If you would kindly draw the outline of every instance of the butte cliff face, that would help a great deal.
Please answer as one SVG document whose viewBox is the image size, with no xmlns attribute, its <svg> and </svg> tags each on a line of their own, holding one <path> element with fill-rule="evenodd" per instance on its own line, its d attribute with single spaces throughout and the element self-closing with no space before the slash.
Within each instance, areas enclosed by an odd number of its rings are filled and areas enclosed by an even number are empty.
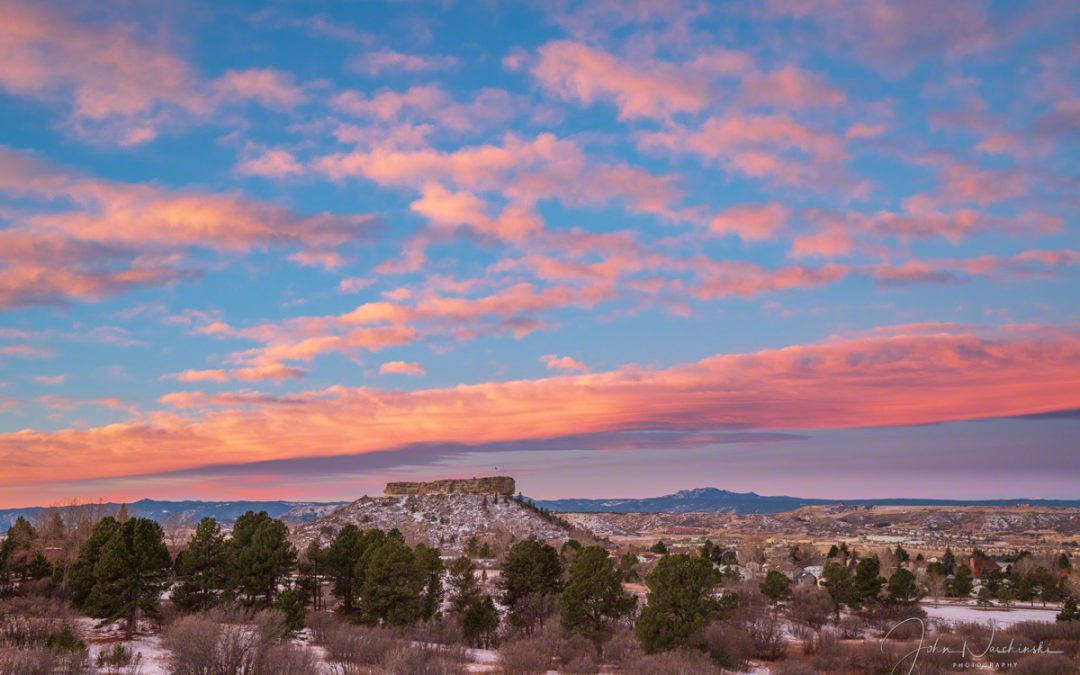
<svg viewBox="0 0 1080 675">
<path fill-rule="evenodd" d="M 344 525 L 354 525 L 362 529 L 399 529 L 410 544 L 422 543 L 439 548 L 444 554 L 455 555 L 463 551 L 471 539 L 490 544 L 498 552 L 516 540 L 535 538 L 558 546 L 569 538 L 571 531 L 565 522 L 534 508 L 512 496 L 515 490 L 514 478 L 507 477 L 486 477 L 467 480 L 447 480 L 422 483 L 389 483 L 382 497 L 363 497 L 316 520 L 298 525 L 292 531 L 291 538 L 302 550 L 312 539 L 320 539 L 325 546 Z"/>
<path fill-rule="evenodd" d="M 462 494 L 512 496 L 515 491 L 515 482 L 512 477 L 504 476 L 493 476 L 480 478 L 439 480 L 428 482 L 391 482 L 387 484 L 384 493 L 388 496 L 427 495 L 442 494 Z"/>
</svg>

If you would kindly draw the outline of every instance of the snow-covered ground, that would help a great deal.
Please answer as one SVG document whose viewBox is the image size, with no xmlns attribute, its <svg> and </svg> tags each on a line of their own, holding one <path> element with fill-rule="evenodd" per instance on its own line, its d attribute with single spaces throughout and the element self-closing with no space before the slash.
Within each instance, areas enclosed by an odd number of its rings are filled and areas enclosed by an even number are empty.
<svg viewBox="0 0 1080 675">
<path fill-rule="evenodd" d="M 1054 622 L 1059 609 L 1055 607 L 1019 607 L 1015 606 L 1007 609 L 999 607 L 987 608 L 981 608 L 972 604 L 932 603 L 923 603 L 922 607 L 927 613 L 929 618 L 951 623 L 960 622 L 977 622 L 989 625 L 991 618 L 998 628 L 1005 628 L 1013 624 L 1026 621 Z"/>
</svg>

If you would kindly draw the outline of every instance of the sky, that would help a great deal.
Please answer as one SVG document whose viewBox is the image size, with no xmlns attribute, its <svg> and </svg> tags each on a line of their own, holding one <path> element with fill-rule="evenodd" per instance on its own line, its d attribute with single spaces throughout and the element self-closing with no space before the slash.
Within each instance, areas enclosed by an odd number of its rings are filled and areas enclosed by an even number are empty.
<svg viewBox="0 0 1080 675">
<path fill-rule="evenodd" d="M 530 497 L 635 497 L 701 486 L 812 497 L 1080 498 L 1080 6 L 1073 2 L 766 0 L 759 2 L 645 0 L 572 2 L 58 3 L 0 1 L 0 507 L 148 498 L 345 500 L 380 492 L 385 481 L 510 473 Z"/>
</svg>

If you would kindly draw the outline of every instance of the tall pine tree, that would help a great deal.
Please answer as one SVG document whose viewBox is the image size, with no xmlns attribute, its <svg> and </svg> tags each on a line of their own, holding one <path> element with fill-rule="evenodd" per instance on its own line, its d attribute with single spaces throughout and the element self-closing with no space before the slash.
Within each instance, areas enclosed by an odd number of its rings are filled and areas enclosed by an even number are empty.
<svg viewBox="0 0 1080 675">
<path fill-rule="evenodd" d="M 225 588 L 228 578 L 228 562 L 226 558 L 225 541 L 221 528 L 215 519 L 207 517 L 201 520 L 193 537 L 186 548 L 178 555 L 175 567 L 177 585 L 172 594 L 172 600 L 181 611 L 194 612 L 205 610 L 216 604 Z"/>
<path fill-rule="evenodd" d="M 161 527 L 154 521 L 144 518 L 129 518 L 115 530 L 102 549 L 99 559 L 94 567 L 94 583 L 86 605 L 93 616 L 107 620 L 125 619 L 127 638 L 132 636 L 140 612 L 152 616 L 158 615 L 158 598 L 167 585 L 171 563 Z"/>
</svg>

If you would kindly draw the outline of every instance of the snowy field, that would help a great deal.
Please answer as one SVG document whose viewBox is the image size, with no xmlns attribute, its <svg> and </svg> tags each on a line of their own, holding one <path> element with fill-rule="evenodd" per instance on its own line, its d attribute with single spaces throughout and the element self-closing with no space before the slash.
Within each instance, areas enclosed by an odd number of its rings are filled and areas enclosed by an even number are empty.
<svg viewBox="0 0 1080 675">
<path fill-rule="evenodd" d="M 1060 609 L 1052 606 L 1046 608 L 1036 607 L 1013 607 L 1008 609 L 996 607 L 992 608 L 981 608 L 971 604 L 959 604 L 943 603 L 939 604 L 923 603 L 922 608 L 926 611 L 929 618 L 945 621 L 950 623 L 961 622 L 977 622 L 989 625 L 991 618 L 997 627 L 1004 628 L 1016 623 L 1028 621 L 1054 622 Z"/>
</svg>

